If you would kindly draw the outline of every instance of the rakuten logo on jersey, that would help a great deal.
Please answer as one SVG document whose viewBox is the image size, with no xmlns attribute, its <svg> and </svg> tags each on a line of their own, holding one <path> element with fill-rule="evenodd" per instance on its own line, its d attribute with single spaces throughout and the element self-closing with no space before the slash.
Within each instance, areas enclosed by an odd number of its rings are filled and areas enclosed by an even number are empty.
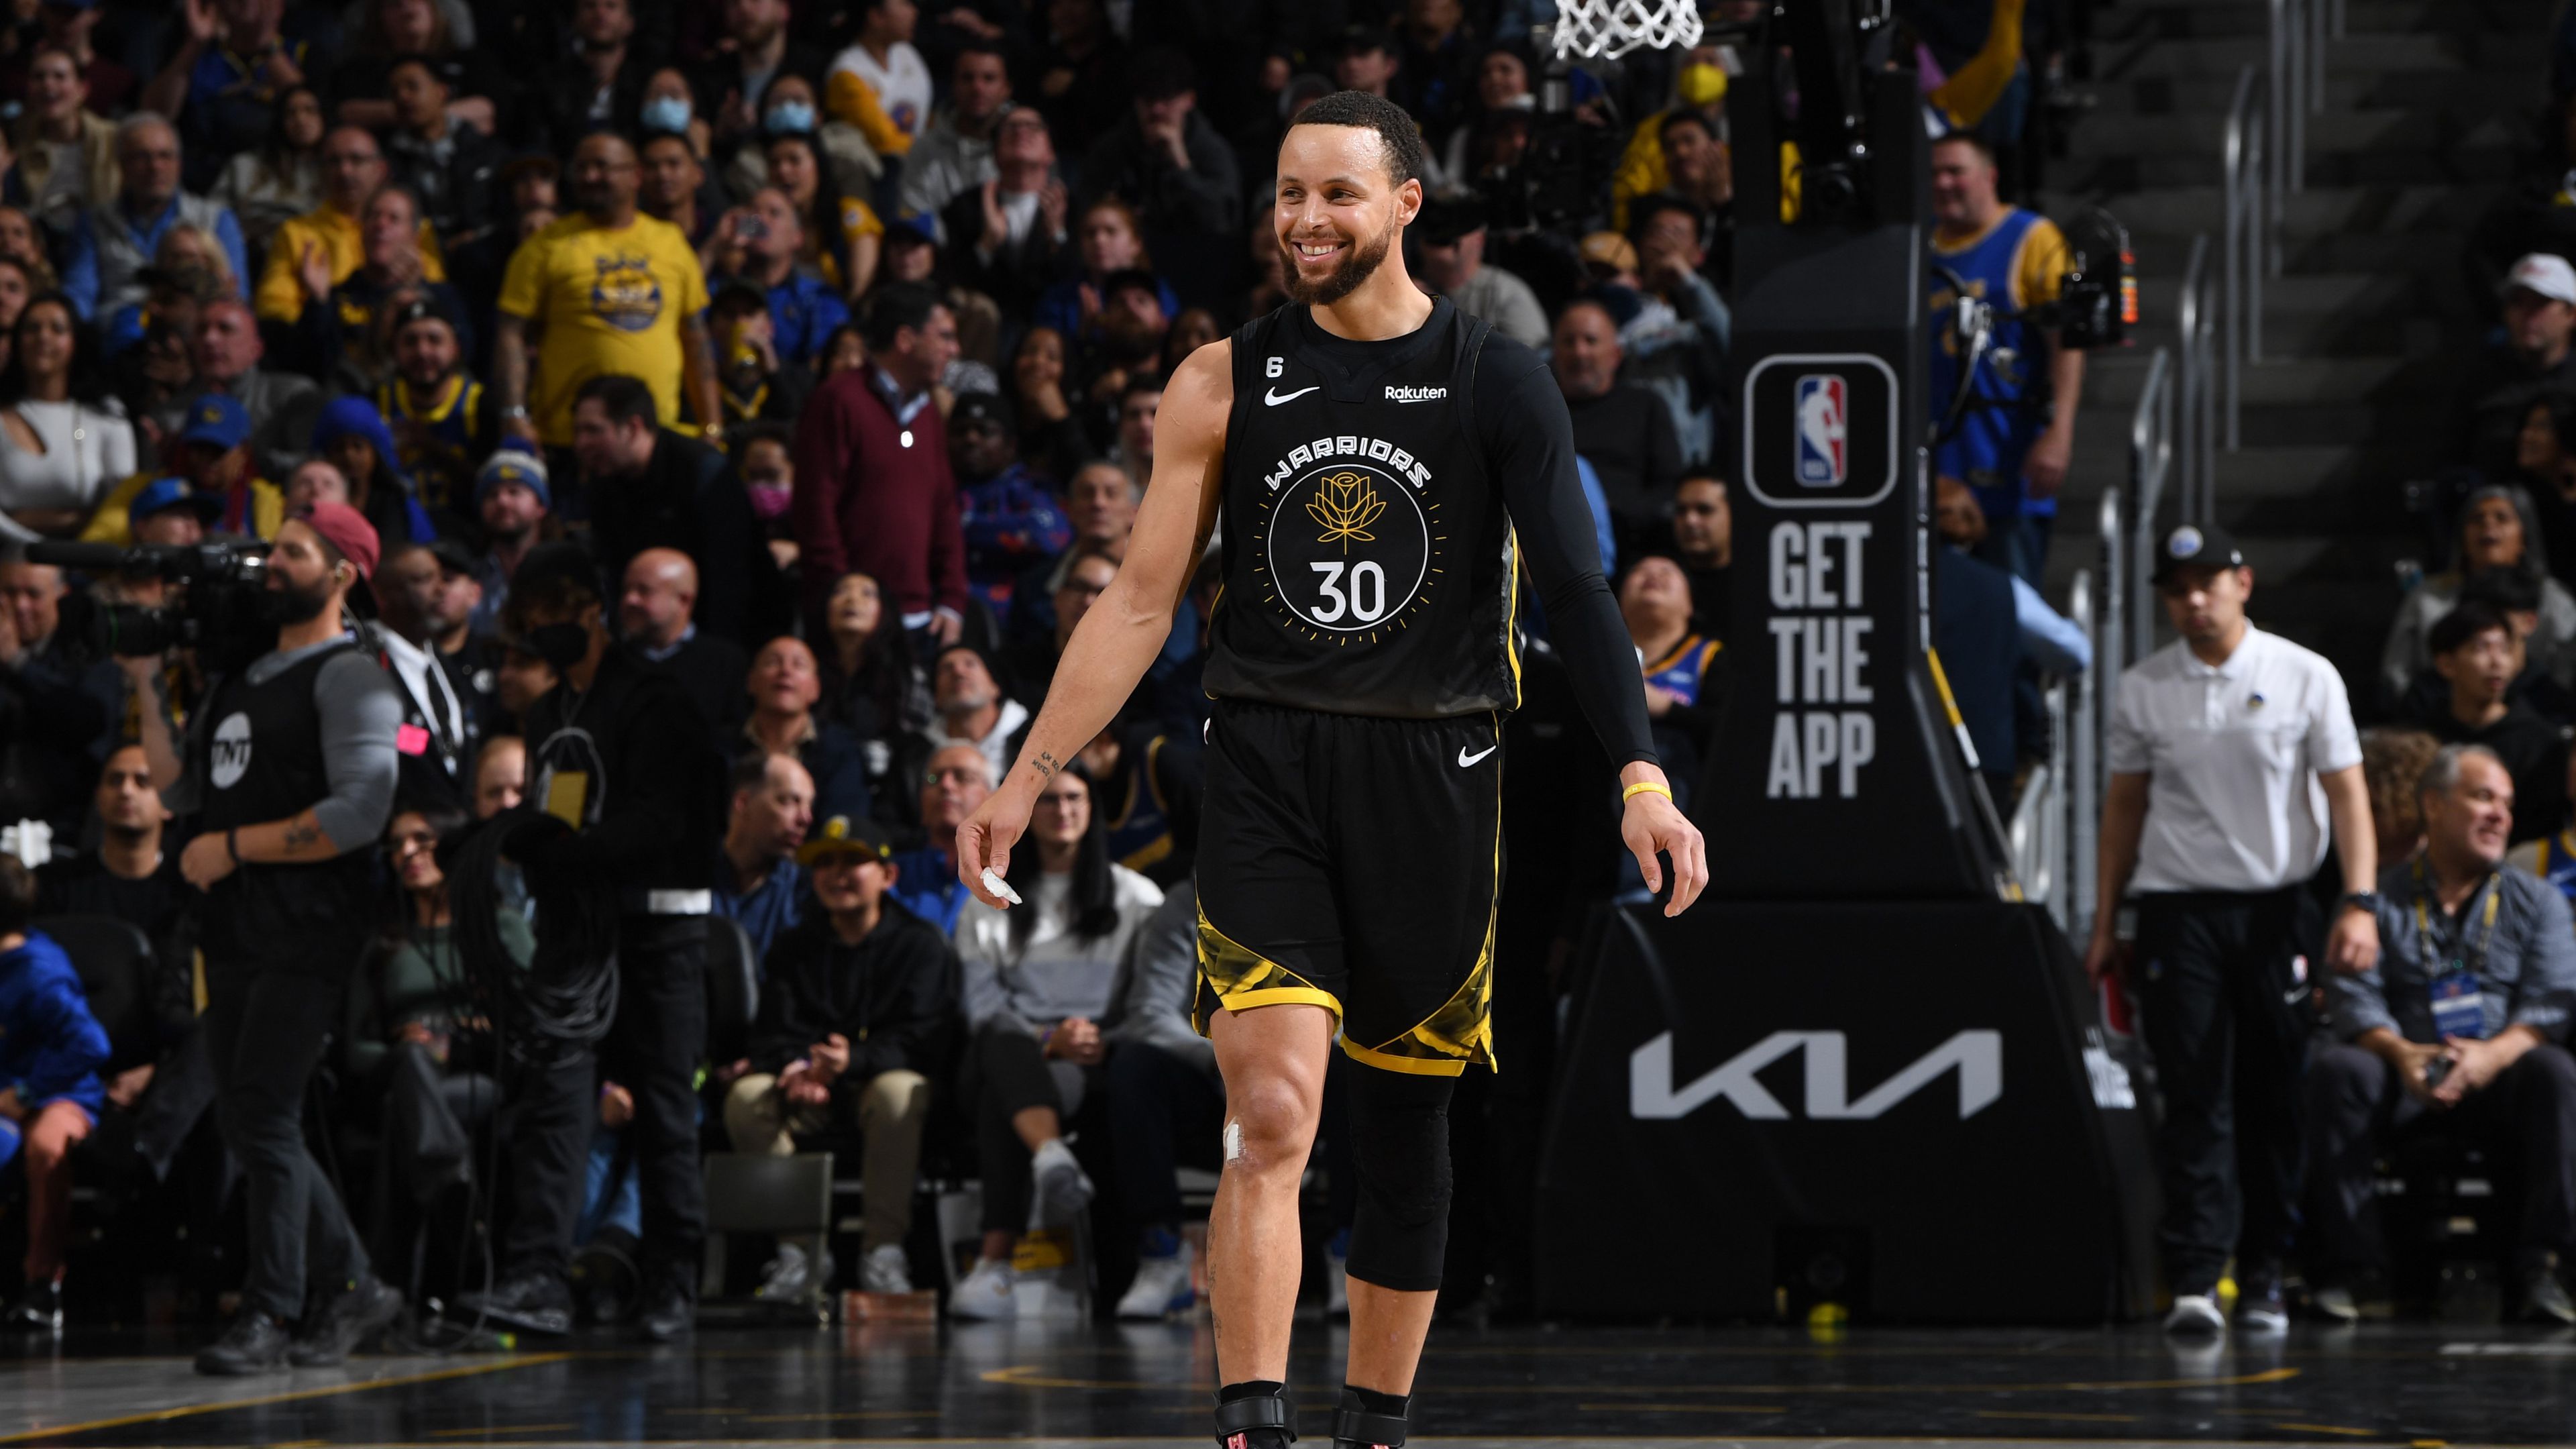
<svg viewBox="0 0 2576 1449">
<path fill-rule="evenodd" d="M 1384 390 L 1385 401 L 1400 403 L 1411 403 L 1432 401 L 1445 399 L 1449 390 L 1445 387 L 1418 387 L 1387 385 Z"/>
</svg>

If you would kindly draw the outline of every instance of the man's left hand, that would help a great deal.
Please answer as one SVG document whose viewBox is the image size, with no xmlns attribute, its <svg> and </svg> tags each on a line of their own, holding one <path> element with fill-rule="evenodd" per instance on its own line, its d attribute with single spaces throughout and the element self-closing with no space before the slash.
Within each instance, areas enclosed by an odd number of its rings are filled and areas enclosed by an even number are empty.
<svg viewBox="0 0 2576 1449">
<path fill-rule="evenodd" d="M 1642 791 L 1627 800 L 1621 828 L 1622 840 L 1636 859 L 1649 892 L 1660 891 L 1664 880 L 1658 852 L 1671 856 L 1674 889 L 1664 913 L 1668 918 L 1680 915 L 1700 895 L 1708 880 L 1704 841 L 1700 830 L 1686 819 L 1670 799 L 1656 792 Z"/>
<path fill-rule="evenodd" d="M 2341 911 L 2329 935 L 2326 952 L 2326 961 L 2331 969 L 2346 975 L 2357 975 L 2373 970 L 2379 957 L 2380 943 L 2375 917 L 2371 912 L 2348 906 Z"/>
<path fill-rule="evenodd" d="M 2051 427 L 2033 444 L 2026 456 L 2023 474 L 2030 496 L 2043 499 L 2055 497 L 2063 487 L 2071 459 L 2072 445 L 2072 430 Z"/>
<path fill-rule="evenodd" d="M 233 873 L 237 867 L 226 832 L 210 831 L 198 835 L 185 847 L 180 864 L 183 878 L 203 892 Z"/>
<path fill-rule="evenodd" d="M 2499 1070 L 2495 1045 L 2492 1041 L 2448 1037 L 2441 1055 L 2452 1063 L 2441 1082 L 2432 1089 L 2435 1100 L 2445 1106 L 2456 1106 L 2469 1095 L 2490 1084 Z"/>
</svg>

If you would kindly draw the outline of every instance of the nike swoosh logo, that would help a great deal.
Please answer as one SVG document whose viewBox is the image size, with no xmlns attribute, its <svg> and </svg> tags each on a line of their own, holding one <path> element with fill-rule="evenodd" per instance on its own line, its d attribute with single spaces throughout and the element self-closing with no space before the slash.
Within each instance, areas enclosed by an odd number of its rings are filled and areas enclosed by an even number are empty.
<svg viewBox="0 0 2576 1449">
<path fill-rule="evenodd" d="M 1317 389 L 1319 385 L 1312 385 L 1284 395 L 1278 393 L 1275 387 L 1265 391 L 1265 400 L 1267 404 L 1274 407 L 1293 400 Z"/>
<path fill-rule="evenodd" d="M 1458 758 L 1458 763 L 1462 768 L 1470 767 L 1495 752 L 1498 746 L 1489 746 L 1483 750 L 1470 755 L 1462 746 Z"/>
</svg>

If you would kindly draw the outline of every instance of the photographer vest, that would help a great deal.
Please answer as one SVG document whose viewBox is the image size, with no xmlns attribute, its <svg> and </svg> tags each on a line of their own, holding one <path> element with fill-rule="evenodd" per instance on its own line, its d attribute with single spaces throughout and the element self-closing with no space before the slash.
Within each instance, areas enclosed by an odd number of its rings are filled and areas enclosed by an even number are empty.
<svg viewBox="0 0 2576 1449">
<path fill-rule="evenodd" d="M 203 787 L 199 827 L 212 834 L 294 817 L 330 794 L 315 696 L 318 677 L 327 662 L 357 647 L 346 642 L 315 651 L 272 677 L 253 684 L 245 672 L 226 677 L 200 711 L 209 722 L 195 766 Z M 354 964 L 368 934 L 375 843 L 371 839 L 325 861 L 293 864 L 243 863 L 211 891 L 205 943 L 210 952 L 311 959 L 317 967 L 340 969 Z"/>
</svg>

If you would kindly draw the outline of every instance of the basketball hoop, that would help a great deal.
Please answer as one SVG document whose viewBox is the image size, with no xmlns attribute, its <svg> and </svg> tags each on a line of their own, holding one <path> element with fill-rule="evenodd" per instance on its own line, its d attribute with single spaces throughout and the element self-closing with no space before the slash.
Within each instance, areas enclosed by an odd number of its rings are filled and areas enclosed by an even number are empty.
<svg viewBox="0 0 2576 1449">
<path fill-rule="evenodd" d="M 1604 57 L 1616 59 L 1642 47 L 1691 47 L 1697 45 L 1703 32 L 1698 0 L 1557 0 L 1558 20 L 1552 33 L 1557 59 Z"/>
</svg>

